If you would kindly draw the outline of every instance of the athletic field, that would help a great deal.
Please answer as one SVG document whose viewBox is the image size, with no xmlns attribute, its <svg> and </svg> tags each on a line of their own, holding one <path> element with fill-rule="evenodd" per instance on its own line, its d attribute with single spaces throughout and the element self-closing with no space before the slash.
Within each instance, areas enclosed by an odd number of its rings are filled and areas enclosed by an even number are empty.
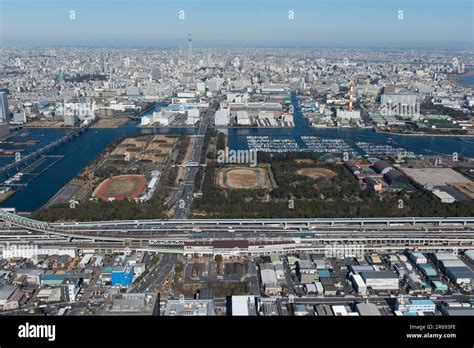
<svg viewBox="0 0 474 348">
<path fill-rule="evenodd" d="M 129 199 L 135 199 L 139 197 L 146 187 L 146 180 L 144 176 L 140 175 L 122 175 L 109 178 L 103 181 L 97 188 L 92 195 L 103 200 L 109 200 L 114 199 L 118 200 Z"/>
</svg>

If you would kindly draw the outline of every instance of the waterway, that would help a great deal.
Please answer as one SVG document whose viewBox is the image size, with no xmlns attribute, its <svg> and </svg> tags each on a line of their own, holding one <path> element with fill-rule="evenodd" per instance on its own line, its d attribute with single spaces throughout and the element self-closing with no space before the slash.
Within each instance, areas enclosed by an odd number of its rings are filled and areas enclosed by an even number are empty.
<svg viewBox="0 0 474 348">
<path fill-rule="evenodd" d="M 31 212 L 40 208 L 58 191 L 78 174 L 82 169 L 111 143 L 123 137 L 145 134 L 193 134 L 197 133 L 197 128 L 158 128 L 146 129 L 138 128 L 138 121 L 132 121 L 122 127 L 113 129 L 89 129 L 85 133 L 51 152 L 50 155 L 61 155 L 65 157 L 11 197 L 2 203 L 0 207 L 13 207 L 22 212 Z M 300 136 L 314 136 L 327 139 L 342 139 L 359 154 L 361 149 L 355 143 L 360 142 L 365 142 L 373 144 L 387 144 L 387 138 L 392 138 L 394 147 L 401 147 L 418 155 L 431 154 L 451 154 L 455 152 L 470 157 L 474 157 L 474 138 L 450 137 L 389 135 L 375 132 L 371 129 L 333 128 L 323 129 L 317 129 L 309 127 L 307 120 L 297 111 L 294 116 L 295 127 L 282 129 L 266 128 L 234 128 L 226 129 L 229 139 L 229 148 L 234 149 L 248 149 L 248 141 L 247 136 L 269 136 L 273 138 L 289 139 L 296 142 L 300 148 L 304 148 L 305 144 Z M 64 135 L 67 130 L 57 129 L 26 129 L 30 134 L 31 138 L 40 140 L 37 146 L 42 146 Z M 0 159 L 0 165 L 4 165 L 15 159 L 6 157 Z M 296 107 L 296 97 L 293 96 L 292 102 Z M 33 147 L 27 151 L 35 151 Z M 23 141 L 27 140 L 22 136 Z"/>
</svg>

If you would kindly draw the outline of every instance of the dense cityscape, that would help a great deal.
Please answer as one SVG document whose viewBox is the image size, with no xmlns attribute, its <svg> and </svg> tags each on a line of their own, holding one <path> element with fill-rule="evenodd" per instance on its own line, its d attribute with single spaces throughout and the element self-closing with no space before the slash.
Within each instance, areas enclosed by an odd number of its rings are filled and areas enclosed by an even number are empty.
<svg viewBox="0 0 474 348">
<path fill-rule="evenodd" d="M 189 26 L 176 48 L 81 45 L 2 45 L 0 52 L 0 316 L 314 316 L 434 316 L 474 316 L 474 58 L 471 41 L 471 49 L 372 47 L 333 48 L 329 47 L 203 47 Z"/>
</svg>

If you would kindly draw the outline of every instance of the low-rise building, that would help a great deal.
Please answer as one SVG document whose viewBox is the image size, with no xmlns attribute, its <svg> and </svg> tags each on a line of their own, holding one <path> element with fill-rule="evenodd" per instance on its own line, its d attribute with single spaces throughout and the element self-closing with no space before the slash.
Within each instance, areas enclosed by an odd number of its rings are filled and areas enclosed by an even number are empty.
<svg viewBox="0 0 474 348">
<path fill-rule="evenodd" d="M 359 273 L 364 281 L 367 287 L 373 290 L 380 291 L 384 290 L 387 291 L 395 291 L 399 289 L 399 280 L 398 276 L 394 273 L 390 271 L 367 271 Z"/>
</svg>

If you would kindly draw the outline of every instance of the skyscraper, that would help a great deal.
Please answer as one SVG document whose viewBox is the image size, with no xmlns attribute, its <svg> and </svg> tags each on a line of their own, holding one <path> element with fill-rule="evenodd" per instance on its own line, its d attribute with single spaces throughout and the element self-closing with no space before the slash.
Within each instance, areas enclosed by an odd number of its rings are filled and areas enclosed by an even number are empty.
<svg viewBox="0 0 474 348">
<path fill-rule="evenodd" d="M 5 92 L 0 92 L 0 123 L 8 122 L 9 120 L 9 115 L 8 104 L 7 93 Z"/>
</svg>

